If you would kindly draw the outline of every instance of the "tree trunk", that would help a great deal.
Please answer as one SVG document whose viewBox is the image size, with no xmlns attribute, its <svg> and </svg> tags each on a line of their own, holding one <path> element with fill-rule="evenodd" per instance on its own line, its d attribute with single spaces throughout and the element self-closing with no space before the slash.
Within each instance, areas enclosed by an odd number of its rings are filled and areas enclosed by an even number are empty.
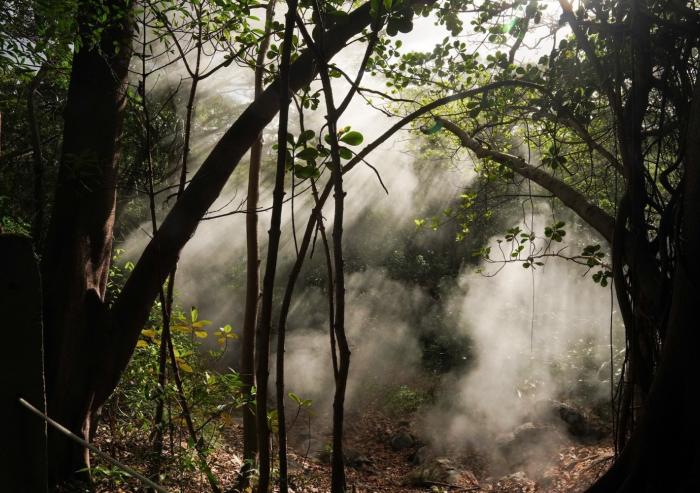
<svg viewBox="0 0 700 493">
<path fill-rule="evenodd" d="M 103 303 L 111 256 L 117 177 L 118 141 L 122 126 L 132 30 L 129 7 L 117 0 L 107 3 L 112 15 L 97 45 L 91 44 L 90 35 L 96 13 L 94 2 L 84 1 L 78 6 L 80 30 L 84 45 L 74 55 L 65 116 L 63 146 L 52 217 L 42 262 L 48 406 L 48 414 L 80 436 L 88 438 L 96 384 L 101 376 L 94 371 L 103 349 L 101 332 L 107 327 Z M 52 486 L 69 478 L 77 471 L 90 466 L 87 451 L 56 432 L 49 431 L 50 479 Z"/>
<path fill-rule="evenodd" d="M 258 493 L 268 493 L 270 480 L 270 433 L 267 414 L 270 336 L 271 330 L 273 295 L 281 230 L 281 216 L 285 191 L 284 186 L 287 156 L 287 141 L 289 106 L 291 102 L 290 91 L 290 63 L 297 4 L 297 0 L 288 0 L 285 19 L 284 46 L 280 63 L 279 88 L 279 118 L 277 160 L 273 198 L 273 204 L 263 289 L 260 320 L 257 329 L 256 353 L 257 365 L 257 388 L 256 399 L 259 469 Z M 280 465 L 280 488 L 286 488 L 284 481 L 286 473 Z M 281 423 L 284 419 L 284 414 L 277 416 Z"/>
<path fill-rule="evenodd" d="M 49 415 L 83 437 L 89 435 L 91 413 L 102 405 L 114 389 L 131 356 L 152 304 L 169 273 L 176 264 L 181 250 L 193 234 L 200 220 L 217 197 L 242 157 L 279 110 L 279 82 L 273 83 L 247 108 L 216 145 L 148 245 L 109 313 L 103 303 L 110 261 L 115 208 L 118 143 L 122 123 L 132 32 L 130 2 L 106 1 L 110 14 L 98 46 L 93 45 L 90 36 L 95 15 L 94 2 L 82 0 L 78 8 L 80 31 L 84 44 L 74 56 L 66 110 L 63 149 L 53 210 L 42 260 L 48 403 Z M 50 456 L 55 459 L 49 467 L 52 484 L 68 479 L 89 463 L 86 450 L 53 433 L 49 440 Z M 369 2 L 339 20 L 328 34 L 325 53 L 329 58 L 339 52 L 352 37 L 360 33 L 371 21 Z M 290 66 L 289 90 L 295 91 L 312 81 L 318 69 L 312 53 L 306 49 Z M 424 4 L 427 0 L 412 0 L 410 4 Z"/>
<path fill-rule="evenodd" d="M 6 425 L 3 435 L 3 446 L 0 450 L 0 470 L 3 491 L 14 492 L 47 493 L 47 431 L 45 422 L 33 415 L 19 404 L 18 398 L 22 397 L 44 413 L 46 407 L 45 403 L 41 309 L 41 283 L 35 254 L 29 238 L 13 235 L 0 235 L 0 254 L 2 258 L 11 260 L 0 263 L 0 310 L 3 314 L 3 323 L 6 328 L 4 342 L 8 349 L 0 361 L 0 421 Z"/>
<path fill-rule="evenodd" d="M 700 463 L 700 429 L 697 424 L 697 398 L 700 369 L 697 352 L 700 342 L 696 312 L 700 277 L 700 258 L 697 254 L 700 244 L 700 109 L 700 85 L 696 81 L 686 136 L 684 159 L 685 171 L 681 188 L 682 203 L 675 248 L 677 253 L 672 278 L 671 304 L 663 326 L 658 332 L 665 334 L 659 366 L 654 376 L 644 413 L 621 456 L 609 471 L 589 489 L 589 493 L 685 492 L 700 491 L 700 478 L 697 474 Z"/>
<path fill-rule="evenodd" d="M 263 136 L 261 132 L 251 147 L 248 184 L 246 226 L 247 270 L 245 309 L 241 343 L 240 372 L 242 383 L 242 394 L 249 397 L 255 382 L 254 374 L 255 370 L 255 337 L 258 303 L 260 297 L 259 274 L 258 212 L 260 171 L 262 162 Z M 252 402 L 243 408 L 243 452 L 242 485 L 247 484 L 247 476 L 254 467 L 257 453 L 257 438 L 255 410 Z M 265 36 L 258 49 L 255 71 L 255 98 L 259 97 L 263 91 L 264 65 L 270 41 L 269 37 L 275 8 L 276 0 L 270 0 L 266 9 L 265 28 Z"/>
<path fill-rule="evenodd" d="M 264 128 L 274 117 L 279 109 L 279 84 L 275 81 L 246 109 L 216 145 L 192 179 L 180 199 L 173 207 L 161 225 L 159 231 L 149 243 L 111 310 L 113 326 L 110 343 L 112 349 L 108 358 L 104 358 L 101 371 L 110 376 L 111 381 L 106 381 L 99 400 L 106 398 L 115 386 L 134 349 L 141 328 L 148 315 L 150 307 L 171 268 L 177 261 L 180 251 L 195 231 L 199 221 L 218 196 L 229 177 L 243 156 Z M 344 47 L 346 42 L 370 23 L 369 4 L 365 4 L 346 16 L 329 32 L 326 53 L 330 58 Z M 317 67 L 312 53 L 308 49 L 299 55 L 290 67 L 290 90 L 295 91 L 312 81 L 317 73 Z"/>
<path fill-rule="evenodd" d="M 343 187 L 343 174 L 337 130 L 337 115 L 328 68 L 325 55 L 325 34 L 322 30 L 317 40 L 320 56 L 320 73 L 326 106 L 329 142 L 332 162 L 332 178 L 334 197 L 333 241 L 334 293 L 335 309 L 332 320 L 335 337 L 338 349 L 338 368 L 335 374 L 335 391 L 333 405 L 333 437 L 331 491 L 335 493 L 344 493 L 346 488 L 343 445 L 344 419 L 344 405 L 350 361 L 350 351 L 345 331 L 345 295 L 344 264 L 342 243 L 345 193 Z M 323 14 L 317 10 L 316 15 L 320 20 Z"/>
</svg>

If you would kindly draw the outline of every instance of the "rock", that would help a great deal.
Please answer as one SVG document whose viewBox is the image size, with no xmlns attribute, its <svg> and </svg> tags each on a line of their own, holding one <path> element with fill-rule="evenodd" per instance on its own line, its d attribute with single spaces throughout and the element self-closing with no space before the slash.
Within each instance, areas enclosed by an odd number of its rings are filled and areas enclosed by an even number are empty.
<svg viewBox="0 0 700 493">
<path fill-rule="evenodd" d="M 414 465 L 421 465 L 428 461 L 432 453 L 428 446 L 420 446 L 409 458 L 410 463 Z"/>
<path fill-rule="evenodd" d="M 548 422 L 562 422 L 567 425 L 568 430 L 573 436 L 580 435 L 585 425 L 586 418 L 583 412 L 568 404 L 554 400 L 544 400 L 536 402 L 535 407 L 538 418 Z"/>
<path fill-rule="evenodd" d="M 415 438 L 411 434 L 406 431 L 399 431 L 390 438 L 390 445 L 393 450 L 398 451 L 407 449 L 413 447 L 416 443 Z"/>
<path fill-rule="evenodd" d="M 496 485 L 499 491 L 520 492 L 534 492 L 536 487 L 536 483 L 528 477 L 524 471 L 518 471 L 499 479 Z"/>
<path fill-rule="evenodd" d="M 345 448 L 344 453 L 345 464 L 350 467 L 358 469 L 368 466 L 373 466 L 373 461 L 357 450 L 350 448 Z"/>
<path fill-rule="evenodd" d="M 459 480 L 461 475 L 452 462 L 446 458 L 436 458 L 418 467 L 408 474 L 407 479 L 408 484 L 416 486 L 429 486 L 438 483 L 453 484 Z"/>
<path fill-rule="evenodd" d="M 510 466 L 519 466 L 535 460 L 539 457 L 543 456 L 550 456 L 562 442 L 562 437 L 554 426 L 541 425 L 537 425 L 531 422 L 527 422 L 517 427 L 511 432 L 500 435 L 496 439 L 497 450 L 505 461 Z"/>
<path fill-rule="evenodd" d="M 524 471 L 518 471 L 516 472 L 506 476 L 500 480 L 498 481 L 510 481 L 521 482 L 527 480 L 527 477 Z"/>
<path fill-rule="evenodd" d="M 536 403 L 535 407 L 540 417 L 547 421 L 556 423 L 560 422 L 564 424 L 568 433 L 572 436 L 579 439 L 600 438 L 605 435 L 605 431 L 599 426 L 588 416 L 584 412 L 569 404 L 553 400 L 544 400 Z"/>
<path fill-rule="evenodd" d="M 358 469 L 374 465 L 373 461 L 357 450 L 349 447 L 344 447 L 343 453 L 344 457 L 344 461 L 346 466 Z M 332 447 L 330 443 L 327 443 L 317 454 L 319 461 L 325 464 L 331 464 L 332 458 Z"/>
</svg>

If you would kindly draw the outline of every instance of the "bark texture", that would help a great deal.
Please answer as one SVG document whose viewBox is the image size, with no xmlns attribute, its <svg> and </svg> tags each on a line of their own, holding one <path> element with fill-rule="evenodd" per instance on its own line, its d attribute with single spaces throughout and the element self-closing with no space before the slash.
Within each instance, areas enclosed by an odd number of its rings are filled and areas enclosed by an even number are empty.
<svg viewBox="0 0 700 493">
<path fill-rule="evenodd" d="M 83 44 L 74 55 L 66 109 L 62 153 L 51 221 L 42 262 L 48 406 L 49 415 L 86 440 L 89 435 L 91 413 L 101 404 L 95 395 L 103 393 L 104 374 L 100 373 L 98 363 L 103 357 L 107 318 L 103 302 L 110 265 L 115 206 L 119 138 L 124 114 L 127 71 L 131 55 L 132 25 L 129 4 L 121 1 L 106 2 L 111 14 L 99 40 L 92 39 L 91 23 L 96 19 L 95 2 L 85 1 L 78 5 L 80 33 Z M 89 464 L 87 452 L 56 432 L 49 431 L 50 477 L 52 484 L 68 479 L 73 473 Z"/>
</svg>

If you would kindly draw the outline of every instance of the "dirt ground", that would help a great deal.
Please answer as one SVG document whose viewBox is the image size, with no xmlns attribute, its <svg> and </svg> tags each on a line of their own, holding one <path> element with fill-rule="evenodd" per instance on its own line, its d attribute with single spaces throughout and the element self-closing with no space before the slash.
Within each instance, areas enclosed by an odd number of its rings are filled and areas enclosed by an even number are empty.
<svg viewBox="0 0 700 493">
<path fill-rule="evenodd" d="M 399 450 L 392 447 L 390 437 L 410 427 L 411 422 L 395 420 L 373 410 L 362 413 L 348 416 L 345 447 L 348 457 L 347 477 L 348 491 L 358 493 L 385 492 L 457 492 L 461 491 L 482 492 L 542 492 L 550 493 L 583 491 L 612 463 L 613 451 L 607 440 L 584 444 L 568 441 L 551 450 L 551 455 L 536 474 L 515 468 L 495 471 L 486 455 L 474 449 L 443 452 L 440 464 L 449 464 L 450 477 L 441 481 L 416 481 L 416 453 L 422 444 L 418 442 Z M 327 451 L 319 450 L 318 443 L 330 443 L 329 429 L 312 439 L 304 424 L 296 423 L 290 435 L 289 472 L 291 492 L 324 493 L 330 490 L 330 469 Z M 223 421 L 217 448 L 210 456 L 210 464 L 224 491 L 229 491 L 236 483 L 236 476 L 241 466 L 242 426 L 235 417 Z M 171 465 L 163 485 L 173 492 L 196 493 L 211 491 L 206 479 L 192 467 L 180 467 L 175 471 Z M 144 468 L 143 456 L 144 444 L 134 443 L 112 443 L 103 432 L 97 441 L 103 450 L 114 453 L 119 459 L 140 470 Z M 103 481 L 98 491 L 106 493 L 127 493 L 143 491 L 129 478 L 123 478 L 119 483 Z"/>
</svg>

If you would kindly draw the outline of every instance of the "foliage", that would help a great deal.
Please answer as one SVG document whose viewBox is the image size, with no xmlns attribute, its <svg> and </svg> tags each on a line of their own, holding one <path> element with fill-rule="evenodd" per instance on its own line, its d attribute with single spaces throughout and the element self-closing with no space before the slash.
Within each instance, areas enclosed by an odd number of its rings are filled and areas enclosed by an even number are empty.
<svg viewBox="0 0 700 493">
<path fill-rule="evenodd" d="M 592 280 L 606 287 L 613 274 L 630 334 L 648 334 L 647 340 L 626 341 L 645 361 L 629 363 L 637 373 L 649 372 L 645 385 L 650 386 L 659 364 L 672 298 L 676 267 L 684 265 L 696 245 L 687 246 L 683 222 L 687 162 L 687 132 L 695 116 L 688 105 L 696 91 L 699 56 L 695 5 L 595 0 L 572 7 L 562 0 L 561 18 L 546 15 L 551 3 L 535 0 L 451 0 L 414 4 L 406 0 L 369 0 L 370 27 L 353 41 L 369 41 L 367 71 L 385 82 L 392 111 L 407 112 L 434 99 L 466 89 L 486 88 L 415 121 L 428 143 L 468 147 L 479 158 L 475 164 L 478 189 L 461 191 L 452 203 L 413 220 L 417 231 L 402 231 L 390 256 L 367 262 L 360 251 L 348 251 L 347 272 L 359 271 L 371 265 L 386 269 L 391 277 L 424 289 L 437 302 L 464 260 L 464 243 L 477 242 L 478 253 L 471 261 L 519 264 L 532 271 L 541 267 L 545 256 L 565 257 L 592 271 Z M 153 8 L 151 23 L 139 29 L 152 29 L 165 48 L 162 62 L 182 64 L 193 81 L 198 77 L 187 62 L 189 53 L 223 53 L 222 68 L 234 63 L 253 66 L 255 49 L 265 36 L 253 11 L 262 5 L 256 1 L 206 0 L 192 2 L 161 0 L 131 9 L 131 3 L 94 0 L 61 2 L 10 0 L 0 14 L 0 112 L 4 117 L 0 178 L 0 219 L 3 230 L 26 234 L 45 207 L 47 191 L 54 189 L 71 56 L 86 48 L 102 50 L 103 34 L 113 25 Z M 173 164 L 190 151 L 181 147 L 178 109 L 183 103 L 177 88 L 154 104 L 145 102 L 145 83 L 126 94 L 130 108 L 125 127 L 123 165 L 113 186 L 129 192 L 120 196 L 120 236 L 148 216 L 136 199 L 146 185 L 172 186 Z M 564 200 L 561 192 L 551 192 L 567 204 L 585 202 L 585 210 L 604 213 L 615 222 L 615 266 L 606 260 L 605 248 L 596 242 L 571 253 L 566 224 L 555 217 L 541 232 L 512 227 L 500 236 L 495 247 L 483 246 L 486 226 L 497 210 L 490 197 L 532 195 L 552 187 L 533 187 L 523 170 L 532 168 L 565 188 L 577 200 Z M 207 371 L 236 335 L 229 324 L 211 332 L 196 310 L 174 310 L 172 332 L 177 369 L 183 376 L 186 398 L 192 401 L 197 421 L 214 427 L 209 417 L 250 400 L 236 392 L 240 384 L 236 374 Z M 127 418 L 121 406 L 129 406 L 127 432 L 149 435 L 154 396 L 172 401 L 178 389 L 156 385 L 157 358 L 163 337 L 160 305 L 155 305 L 122 383 L 105 410 L 116 420 Z M 304 128 L 286 139 L 287 171 L 294 177 L 312 184 L 328 170 L 331 140 L 341 142 L 340 157 L 348 162 L 366 137 L 347 125 L 335 135 Z M 426 322 L 424 356 L 428 368 L 439 373 L 468 358 L 468 341 L 445 340 L 437 335 L 446 323 L 422 307 L 414 307 L 417 321 Z M 301 0 L 300 25 L 307 24 L 313 39 L 320 40 L 328 29 L 345 22 L 353 2 Z M 411 32 L 417 16 L 431 17 L 450 34 L 427 52 L 406 51 L 400 35 Z M 552 40 L 548 54 L 521 57 L 525 38 L 544 26 Z M 462 246 L 426 248 L 415 236 L 447 226 Z M 275 21 L 265 69 L 267 83 L 277 75 L 281 52 L 281 24 Z M 295 95 L 298 109 L 318 110 L 321 100 L 317 84 L 309 84 Z M 111 305 L 132 265 L 121 268 L 115 264 L 110 273 L 107 301 Z M 412 389 L 399 388 L 393 398 L 398 409 L 416 409 L 422 401 Z M 470 140 L 448 137 L 439 114 L 451 118 Z M 146 125 L 154 140 L 144 144 L 141 134 L 149 104 L 162 107 Z M 292 40 L 292 61 L 313 43 L 296 36 Z M 40 126 L 25 107 L 36 94 Z M 190 454 L 178 452 L 184 467 L 194 467 Z M 168 409 L 167 421 L 177 424 L 182 417 Z M 329 66 L 331 77 L 343 77 L 340 66 Z M 308 402 L 289 394 L 300 409 Z M 39 126 L 39 143 L 28 140 Z M 215 339 L 216 349 L 208 351 L 207 338 Z M 200 107 L 199 118 L 212 110 Z M 312 282 L 320 285 L 316 268 Z M 573 33 L 560 31 L 567 23 Z M 37 245 L 43 231 L 35 231 Z M 34 167 L 24 166 L 34 157 Z"/>
<path fill-rule="evenodd" d="M 451 327 L 443 327 L 423 333 L 419 338 L 422 354 L 422 365 L 429 372 L 435 374 L 445 374 L 451 372 L 467 372 L 474 361 L 474 350 L 472 341 L 468 336 L 458 333 Z"/>
<path fill-rule="evenodd" d="M 412 388 L 406 385 L 402 385 L 389 390 L 386 395 L 384 402 L 384 407 L 391 415 L 398 416 L 406 416 L 416 412 L 422 406 L 430 402 L 430 398 L 428 394 L 420 390 Z"/>
<path fill-rule="evenodd" d="M 184 419 L 179 402 L 180 397 L 170 369 L 165 390 L 158 385 L 158 365 L 162 331 L 161 306 L 157 303 L 153 306 L 147 327 L 142 332 L 131 360 L 117 388 L 103 409 L 103 421 L 109 424 L 110 440 L 119 442 L 149 444 L 156 425 L 153 420 L 158 400 L 165 399 L 164 414 L 165 431 L 173 435 L 168 443 L 175 444 L 168 452 L 169 475 L 177 475 L 184 471 L 195 472 L 200 468 L 194 445 L 187 436 Z M 211 369 L 225 351 L 230 340 L 238 337 L 229 325 L 213 330 L 205 330 L 212 323 L 199 318 L 198 310 L 192 307 L 187 313 L 175 306 L 172 319 L 172 343 L 184 392 L 195 426 L 206 446 L 205 451 L 217 447 L 220 429 L 231 424 L 230 414 L 254 401 L 254 396 L 242 395 L 240 377 L 234 370 L 216 371 Z M 118 251 L 111 268 L 109 299 L 113 299 L 125 277 L 124 272 L 134 268 L 132 263 L 119 261 L 123 251 Z M 124 478 L 104 467 L 95 478 L 115 485 Z M 216 348 L 208 349 L 206 343 L 207 338 L 214 338 Z M 144 450 L 142 454 L 149 458 L 150 451 Z"/>
<path fill-rule="evenodd" d="M 30 225 L 21 219 L 8 215 L 2 215 L 0 218 L 0 230 L 5 233 L 13 234 L 28 235 L 30 234 Z"/>
</svg>

